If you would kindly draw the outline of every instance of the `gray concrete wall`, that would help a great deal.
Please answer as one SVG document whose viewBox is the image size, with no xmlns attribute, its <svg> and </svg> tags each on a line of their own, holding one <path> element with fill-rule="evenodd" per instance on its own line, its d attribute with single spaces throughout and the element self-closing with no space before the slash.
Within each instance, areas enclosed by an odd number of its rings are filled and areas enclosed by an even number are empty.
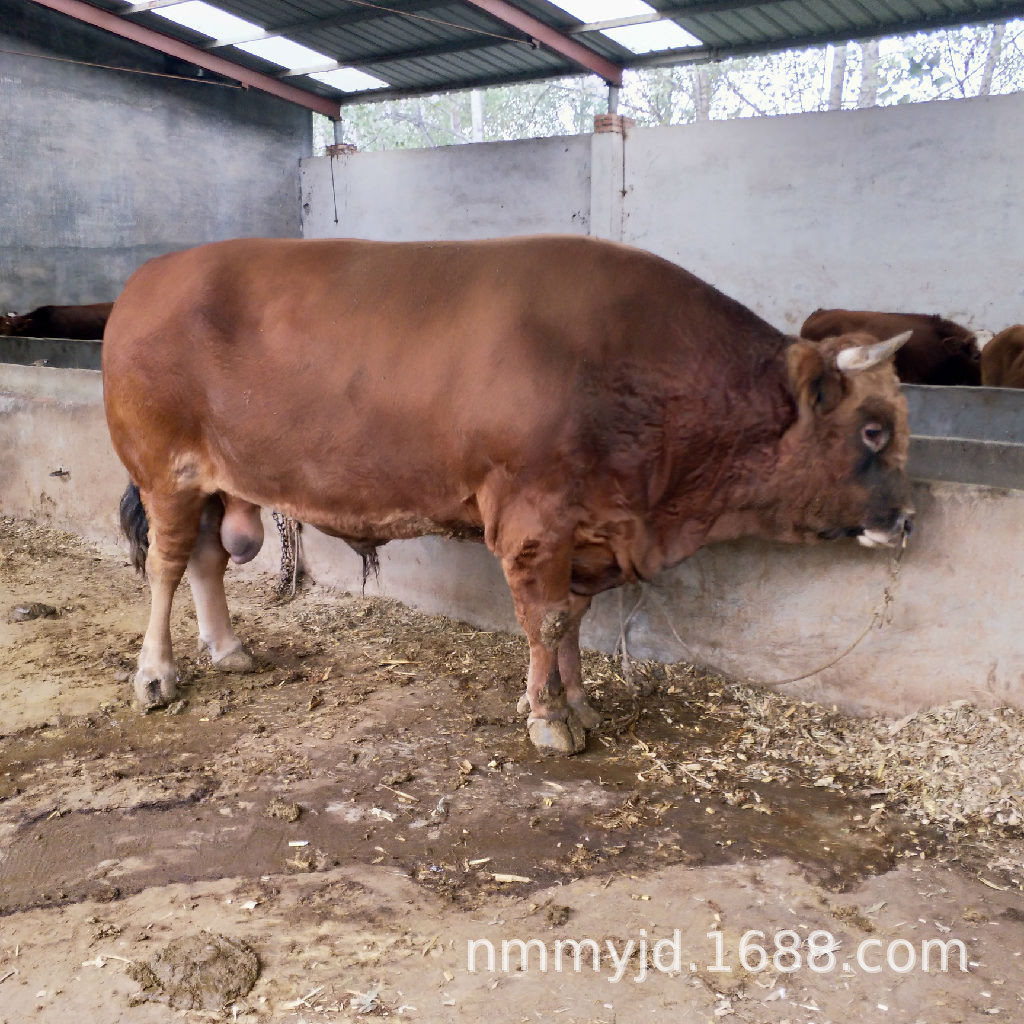
<svg viewBox="0 0 1024 1024">
<path fill-rule="evenodd" d="M 1024 230 L 1024 204 L 1018 184 L 1020 153 L 1024 148 L 1024 98 L 1023 94 L 865 110 L 715 122 L 667 128 L 633 129 L 624 140 L 613 134 L 381 154 L 356 154 L 335 162 L 335 190 L 347 212 L 335 226 L 327 157 L 303 161 L 304 232 L 307 237 L 360 236 L 384 239 L 481 237 L 560 230 L 583 231 L 648 248 L 696 272 L 785 330 L 794 330 L 818 306 L 939 312 L 973 327 L 998 330 L 1024 317 L 1024 280 L 1014 259 Z M 484 196 L 484 202 L 464 203 L 464 196 Z"/>
<path fill-rule="evenodd" d="M 306 110 L 257 92 L 196 84 L 41 59 L 54 56 L 194 77 L 196 69 L 22 0 L 4 0 L 0 26 L 0 51 L 20 51 L 33 56 L 0 53 L 0 310 L 26 310 L 42 304 L 73 304 L 114 300 L 128 275 L 149 257 L 204 242 L 247 235 L 296 237 L 300 232 L 298 160 L 311 152 L 311 118 Z"/>
<path fill-rule="evenodd" d="M 1024 602 L 1024 491 L 920 480 L 915 486 L 916 530 L 900 570 L 891 622 L 869 634 L 851 655 L 810 679 L 784 687 L 788 691 L 853 711 L 893 714 L 961 698 L 1024 707 L 1024 646 L 1020 639 L 1020 609 Z M 584 626 L 585 645 L 613 650 L 623 617 L 643 598 L 627 634 L 634 655 L 697 662 L 768 685 L 816 669 L 842 652 L 869 624 L 889 581 L 889 553 L 868 551 L 851 542 L 805 547 L 747 541 L 708 547 L 641 590 L 625 588 L 599 596 Z M 110 446 L 103 413 L 100 375 L 96 372 L 0 364 L 0 513 L 40 518 L 90 538 L 113 550 L 117 542 L 117 503 L 127 477 Z M 366 589 L 490 629 L 517 629 L 512 604 L 497 563 L 482 545 L 428 538 L 390 544 L 381 549 L 381 573 Z M 302 535 L 302 558 L 316 580 L 328 586 L 359 592 L 361 560 L 343 544 L 307 528 Z M 279 557 L 276 532 L 268 517 L 265 550 L 245 572 L 275 571 Z"/>
<path fill-rule="evenodd" d="M 1024 280 L 1006 255 L 1020 250 L 1024 213 L 1019 186 L 1019 155 L 1024 145 L 1024 94 L 951 102 L 935 102 L 864 110 L 713 122 L 676 128 L 635 130 L 627 141 L 623 240 L 648 248 L 695 271 L 782 328 L 795 331 L 810 312 L 819 307 L 938 312 L 975 327 L 997 330 L 1020 320 L 1024 305 Z"/>
<path fill-rule="evenodd" d="M 356 237 L 382 240 L 465 239 L 538 232 L 588 233 L 590 203 L 589 136 L 579 136 L 420 150 L 355 154 L 304 160 L 302 167 L 303 236 L 308 237 Z"/>
</svg>

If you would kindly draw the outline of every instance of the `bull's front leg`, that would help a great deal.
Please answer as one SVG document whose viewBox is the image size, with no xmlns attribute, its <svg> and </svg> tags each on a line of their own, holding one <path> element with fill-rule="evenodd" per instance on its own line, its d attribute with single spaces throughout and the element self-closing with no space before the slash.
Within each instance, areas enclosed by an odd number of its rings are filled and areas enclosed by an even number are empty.
<svg viewBox="0 0 1024 1024">
<path fill-rule="evenodd" d="M 591 603 L 591 598 L 570 593 L 569 621 L 564 635 L 557 649 L 558 672 L 565 692 L 566 703 L 586 730 L 597 729 L 603 717 L 589 703 L 583 685 L 579 636 L 581 621 Z M 526 714 L 531 711 L 530 694 L 524 693 L 517 706 L 519 714 Z"/>
<path fill-rule="evenodd" d="M 530 661 L 527 679 L 527 696 L 529 703 L 528 731 L 531 741 L 540 752 L 547 754 L 575 754 L 585 749 L 586 732 L 570 704 L 561 675 L 559 649 L 572 628 L 572 602 L 569 590 L 572 550 L 571 537 L 560 537 L 548 529 L 519 533 L 514 543 L 508 543 L 502 556 L 502 565 L 512 593 L 518 618 L 529 642 Z M 507 529 L 504 540 L 511 542 Z"/>
</svg>

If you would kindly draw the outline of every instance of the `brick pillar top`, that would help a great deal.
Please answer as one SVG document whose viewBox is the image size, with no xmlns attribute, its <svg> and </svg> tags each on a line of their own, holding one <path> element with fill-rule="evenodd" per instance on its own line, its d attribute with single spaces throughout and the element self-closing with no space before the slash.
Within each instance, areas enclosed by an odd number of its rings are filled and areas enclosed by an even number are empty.
<svg viewBox="0 0 1024 1024">
<path fill-rule="evenodd" d="M 635 120 L 623 115 L 607 113 L 594 116 L 594 131 L 599 134 L 608 133 L 624 134 L 636 124 Z"/>
</svg>

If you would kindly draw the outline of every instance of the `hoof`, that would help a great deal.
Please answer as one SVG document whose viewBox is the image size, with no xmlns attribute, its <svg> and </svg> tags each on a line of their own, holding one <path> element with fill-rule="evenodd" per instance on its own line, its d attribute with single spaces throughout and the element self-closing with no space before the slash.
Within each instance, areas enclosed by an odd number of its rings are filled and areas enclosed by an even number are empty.
<svg viewBox="0 0 1024 1024">
<path fill-rule="evenodd" d="M 584 729 L 589 731 L 597 729 L 601 724 L 603 720 L 603 716 L 590 705 L 585 699 L 582 699 L 575 703 L 570 703 L 571 712 L 577 719 Z"/>
<path fill-rule="evenodd" d="M 134 682 L 135 704 L 137 709 L 144 714 L 154 709 L 167 705 L 175 699 L 177 693 L 176 686 L 177 673 L 172 670 L 157 677 L 151 670 L 138 669 Z"/>
<path fill-rule="evenodd" d="M 547 755 L 572 755 L 582 751 L 586 744 L 586 732 L 571 711 L 566 721 L 542 719 L 531 719 L 528 723 L 528 731 L 531 742 L 540 753 Z"/>
<path fill-rule="evenodd" d="M 229 673 L 248 673 L 253 671 L 257 668 L 256 660 L 244 645 L 241 645 L 219 659 L 213 661 L 211 666 L 214 671 Z"/>
<path fill-rule="evenodd" d="M 604 717 L 590 705 L 584 698 L 576 704 L 570 704 L 573 713 L 581 726 L 588 731 L 596 729 L 600 726 Z M 524 693 L 519 699 L 516 708 L 517 713 L 521 715 L 528 715 L 531 710 L 528 694 Z"/>
</svg>

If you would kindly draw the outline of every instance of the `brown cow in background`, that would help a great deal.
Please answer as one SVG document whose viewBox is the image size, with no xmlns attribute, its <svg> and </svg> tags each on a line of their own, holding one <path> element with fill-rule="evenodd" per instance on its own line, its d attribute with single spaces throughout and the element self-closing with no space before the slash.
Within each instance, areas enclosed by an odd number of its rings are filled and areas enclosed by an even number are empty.
<svg viewBox="0 0 1024 1024">
<path fill-rule="evenodd" d="M 807 318 L 800 331 L 801 337 L 818 341 L 854 332 L 865 332 L 882 340 L 907 330 L 911 332 L 909 339 L 896 355 L 895 366 L 900 381 L 908 384 L 977 386 L 981 383 L 980 352 L 975 334 L 965 327 L 936 315 L 858 311 L 839 309 L 818 309 Z"/>
<path fill-rule="evenodd" d="M 101 340 L 113 303 L 96 303 L 96 304 L 59 306 L 47 305 L 39 307 L 24 315 L 10 314 L 0 318 L 0 335 L 27 337 L 81 340 Z"/>
<path fill-rule="evenodd" d="M 981 361 L 982 384 L 987 387 L 1024 388 L 1024 325 L 1019 324 L 1008 328 L 995 336 L 982 352 Z"/>
</svg>

